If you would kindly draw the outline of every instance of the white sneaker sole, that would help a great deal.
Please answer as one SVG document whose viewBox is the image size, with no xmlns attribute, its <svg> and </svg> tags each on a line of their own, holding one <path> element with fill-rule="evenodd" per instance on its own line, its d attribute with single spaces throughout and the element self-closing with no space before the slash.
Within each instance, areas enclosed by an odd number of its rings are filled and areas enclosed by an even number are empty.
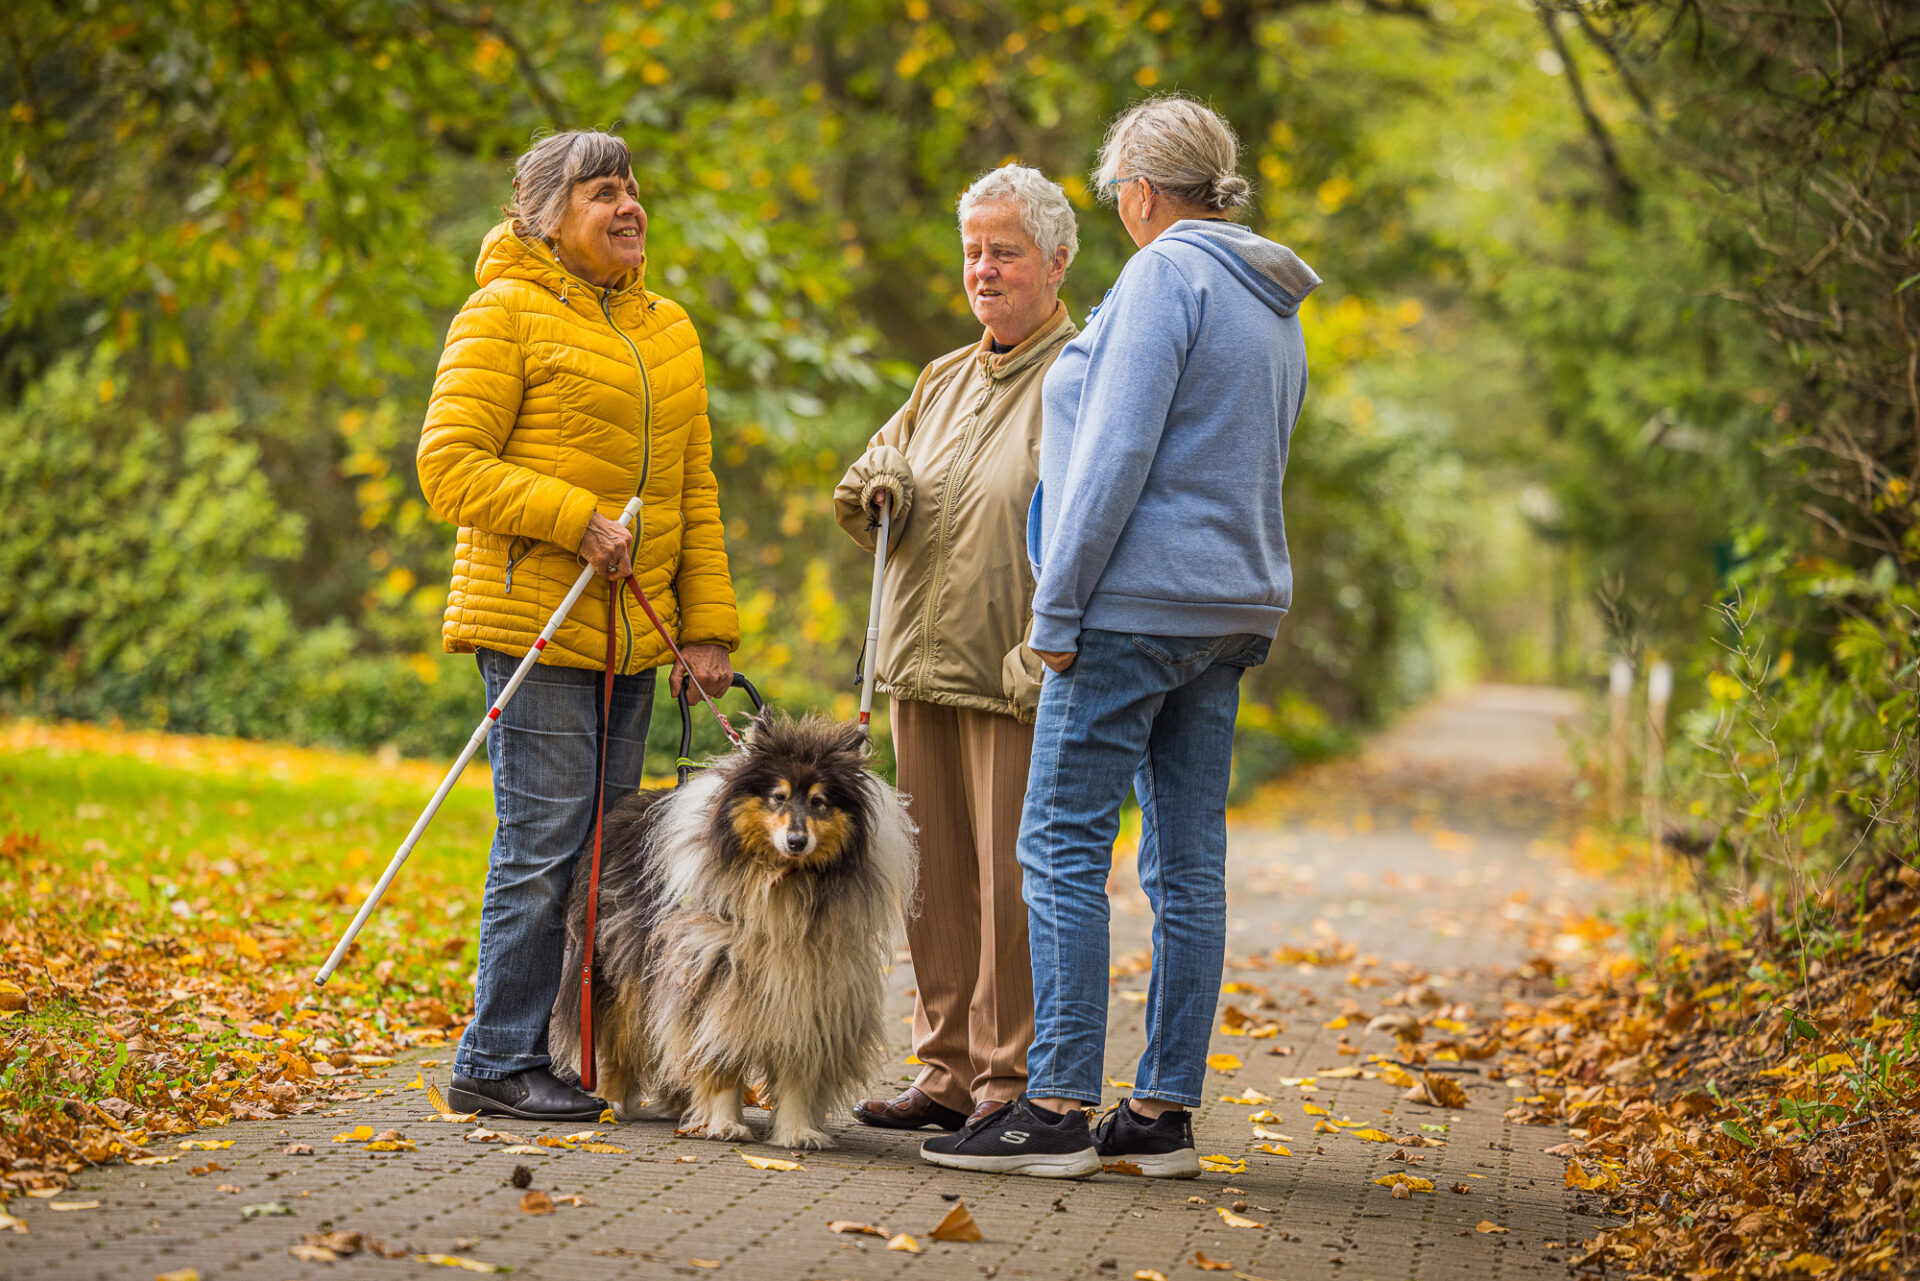
<svg viewBox="0 0 1920 1281">
<path fill-rule="evenodd" d="M 1129 1154 L 1101 1158 L 1102 1168 L 1108 1171 L 1154 1178 L 1195 1178 L 1202 1172 L 1196 1149 L 1182 1149 L 1171 1153 L 1157 1154 Z"/>
<path fill-rule="evenodd" d="M 934 1165 L 961 1170 L 1065 1179 L 1084 1178 L 1100 1172 L 1101 1164 L 1096 1148 L 1090 1146 L 1081 1152 L 1065 1154 L 1033 1154 L 998 1156 L 981 1156 L 930 1152 L 923 1146 L 920 1153 L 922 1159 Z"/>
</svg>

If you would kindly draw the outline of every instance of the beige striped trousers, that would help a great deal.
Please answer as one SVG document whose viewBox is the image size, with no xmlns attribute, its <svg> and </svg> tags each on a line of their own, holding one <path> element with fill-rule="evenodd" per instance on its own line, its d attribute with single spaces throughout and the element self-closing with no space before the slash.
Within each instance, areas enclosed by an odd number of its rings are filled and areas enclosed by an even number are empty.
<svg viewBox="0 0 1920 1281">
<path fill-rule="evenodd" d="M 1033 729 L 1006 715 L 897 698 L 891 702 L 891 725 L 897 760 L 897 779 L 920 834 L 919 912 L 907 922 L 907 935 L 917 988 L 914 1022 L 915 1053 L 925 1064 L 915 1085 L 942 1105 L 967 1113 L 980 1102 L 1012 1100 L 1024 1090 L 1034 1018 L 1027 912 L 1015 850 L 1033 743 Z"/>
</svg>

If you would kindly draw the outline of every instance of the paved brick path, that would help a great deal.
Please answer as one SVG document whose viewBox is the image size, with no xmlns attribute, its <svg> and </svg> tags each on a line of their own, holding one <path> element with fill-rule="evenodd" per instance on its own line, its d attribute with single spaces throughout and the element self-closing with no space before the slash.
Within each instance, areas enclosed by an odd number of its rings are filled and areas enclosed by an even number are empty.
<svg viewBox="0 0 1920 1281">
<path fill-rule="evenodd" d="M 234 1146 L 157 1168 L 111 1168 L 82 1177 L 65 1199 L 99 1199 L 99 1210 L 60 1214 L 21 1198 L 31 1235 L 0 1235 L 0 1277 L 21 1281 L 140 1278 L 191 1266 L 204 1278 L 324 1278 L 456 1275 L 420 1261 L 362 1253 L 335 1263 L 299 1261 L 287 1252 L 305 1233 L 351 1230 L 413 1252 L 452 1252 L 546 1279 L 705 1276 L 745 1278 L 1125 1278 L 1151 1267 L 1174 1281 L 1206 1275 L 1190 1262 L 1198 1251 L 1251 1278 L 1496 1278 L 1559 1273 L 1573 1243 L 1600 1225 L 1562 1184 L 1563 1161 L 1542 1151 L 1566 1135 L 1501 1119 L 1525 1082 L 1488 1080 L 1489 1062 L 1457 1074 L 1471 1105 L 1448 1113 L 1405 1103 L 1385 1080 L 1322 1078 L 1310 1097 L 1280 1079 L 1364 1064 L 1366 1053 L 1393 1053 L 1392 1038 L 1362 1031 L 1387 998 L 1418 980 L 1483 1016 L 1498 1012 L 1501 982 L 1489 972 L 1525 961 L 1557 907 L 1591 895 L 1540 835 L 1563 815 L 1564 768 L 1554 726 L 1571 704 L 1548 692 L 1487 686 L 1409 719 L 1366 755 L 1244 815 L 1232 838 L 1229 980 L 1264 988 L 1221 998 L 1284 1028 L 1269 1040 L 1217 1035 L 1213 1047 L 1247 1063 L 1231 1076 L 1212 1072 L 1197 1127 L 1202 1152 L 1248 1157 L 1245 1173 L 1163 1182 L 1109 1175 L 1073 1184 L 938 1171 L 915 1159 L 916 1138 L 841 1125 L 837 1151 L 806 1155 L 801 1172 L 751 1169 L 730 1146 L 674 1137 L 665 1123 L 597 1127 L 629 1153 L 503 1154 L 503 1144 L 462 1141 L 470 1126 L 429 1123 L 422 1093 L 406 1090 L 345 1104 L 351 1114 L 232 1125 L 210 1134 Z M 1115 888 L 1111 1077 L 1133 1077 L 1145 974 L 1128 972 L 1151 923 L 1125 863 Z M 1391 1160 L 1397 1145 L 1315 1133 L 1304 1100 L 1403 1137 L 1440 1135 L 1420 1125 L 1446 1125 L 1445 1145 L 1412 1150 L 1417 1166 Z M 1264 1091 L 1292 1156 L 1254 1151 L 1248 1106 L 1221 1097 Z M 418 1150 L 376 1155 L 329 1139 L 356 1124 L 401 1129 Z M 927 1235 L 958 1194 L 986 1234 L 981 1243 L 938 1244 Z M 523 1163 L 536 1189 L 585 1199 L 544 1216 L 523 1215 L 508 1175 Z M 882 1239 L 829 1233 L 839 1218 L 915 1235 L 924 1253 L 889 1252 Z M 904 1075 L 910 970 L 899 967 L 890 998 L 898 1016 L 893 1074 Z M 1437 1191 L 1398 1200 L 1371 1179 L 1398 1169 L 1432 1179 Z M 243 1219 L 243 1205 L 281 1201 L 294 1215 Z M 1275 962 L 1279 946 L 1315 951 L 1331 963 Z M 1235 1208 L 1265 1227 L 1230 1228 L 1215 1208 Z M 509 1126 L 525 1137 L 582 1127 Z M 411 1082 L 411 1060 L 378 1084 Z M 223 1168 L 196 1178 L 187 1169 L 209 1159 Z M 1345 1010 L 1360 1014 L 1344 1029 L 1325 1028 Z M 1510 1230 L 1497 1236 L 1474 1230 L 1485 1219 Z"/>
</svg>

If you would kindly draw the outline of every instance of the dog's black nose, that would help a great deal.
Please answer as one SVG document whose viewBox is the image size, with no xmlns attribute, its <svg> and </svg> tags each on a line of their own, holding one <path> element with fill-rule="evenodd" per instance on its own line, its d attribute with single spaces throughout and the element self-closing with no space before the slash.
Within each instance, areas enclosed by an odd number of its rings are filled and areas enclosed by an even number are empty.
<svg viewBox="0 0 1920 1281">
<path fill-rule="evenodd" d="M 808 835 L 804 827 L 793 827 L 788 830 L 786 837 L 786 843 L 790 852 L 800 852 L 806 848 L 808 841 Z"/>
</svg>

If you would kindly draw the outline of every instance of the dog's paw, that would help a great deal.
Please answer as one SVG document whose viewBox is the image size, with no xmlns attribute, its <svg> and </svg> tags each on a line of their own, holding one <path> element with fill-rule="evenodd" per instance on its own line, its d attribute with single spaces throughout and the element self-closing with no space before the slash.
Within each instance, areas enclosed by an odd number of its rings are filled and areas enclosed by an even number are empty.
<svg viewBox="0 0 1920 1281">
<path fill-rule="evenodd" d="M 736 1121 L 717 1121 L 704 1126 L 703 1137 L 711 1140 L 725 1142 L 750 1142 L 754 1140 L 754 1133 L 746 1124 Z"/>
<path fill-rule="evenodd" d="M 789 1130 L 776 1127 L 766 1141 L 771 1146 L 793 1149 L 815 1151 L 834 1148 L 836 1144 L 832 1137 L 823 1131 L 815 1128 L 797 1128 Z"/>
</svg>

